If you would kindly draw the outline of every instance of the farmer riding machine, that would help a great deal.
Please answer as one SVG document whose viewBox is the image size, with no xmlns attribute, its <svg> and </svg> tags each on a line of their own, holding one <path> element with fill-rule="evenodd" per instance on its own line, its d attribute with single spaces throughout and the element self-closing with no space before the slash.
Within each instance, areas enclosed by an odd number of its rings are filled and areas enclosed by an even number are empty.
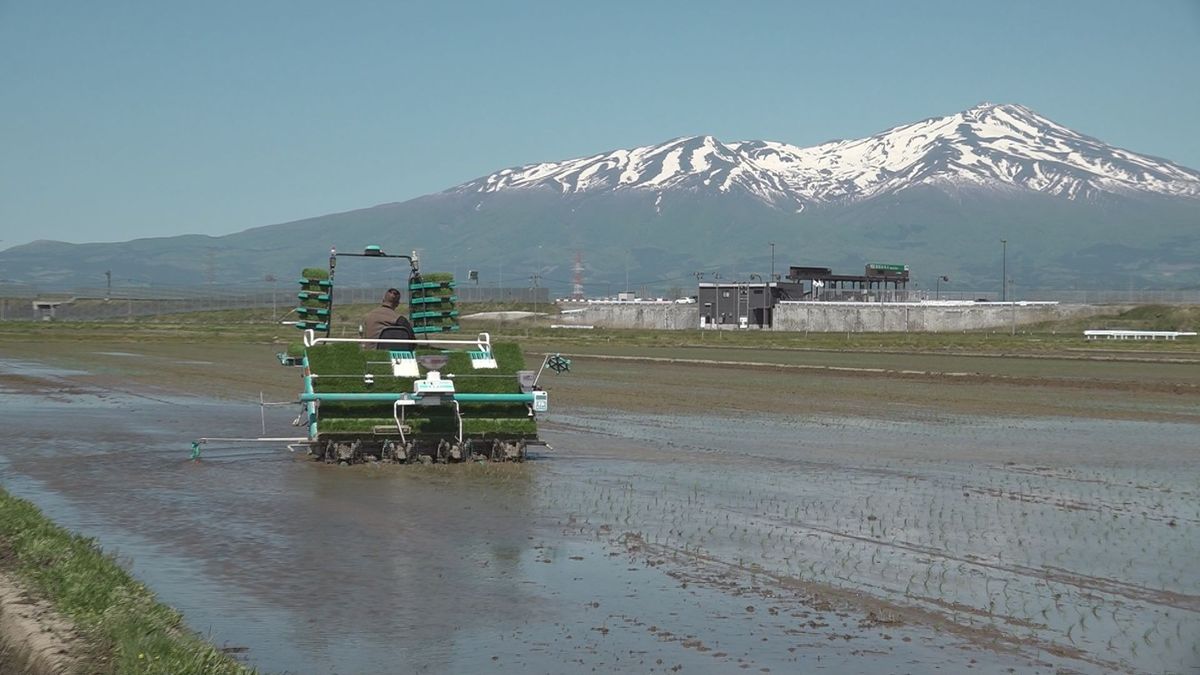
<svg viewBox="0 0 1200 675">
<path fill-rule="evenodd" d="M 418 255 L 388 255 L 377 246 L 369 246 L 361 253 L 330 253 L 328 269 L 306 268 L 301 275 L 297 327 L 303 331 L 303 344 L 279 355 L 281 363 L 303 369 L 302 410 L 294 424 L 307 427 L 307 438 L 301 442 L 315 458 L 331 463 L 390 462 L 522 461 L 531 445 L 545 445 L 538 438 L 537 415 L 548 411 L 548 394 L 539 387 L 539 378 L 546 367 L 559 373 L 569 369 L 569 361 L 558 355 L 548 355 L 537 370 L 527 369 L 521 349 L 514 343 L 491 341 L 488 332 L 465 338 L 459 331 L 456 286 L 452 274 L 420 273 Z M 408 317 L 411 327 L 400 325 L 385 328 L 379 336 L 362 336 L 359 325 L 350 338 L 334 331 L 335 272 L 340 258 L 402 259 L 408 261 Z"/>
</svg>

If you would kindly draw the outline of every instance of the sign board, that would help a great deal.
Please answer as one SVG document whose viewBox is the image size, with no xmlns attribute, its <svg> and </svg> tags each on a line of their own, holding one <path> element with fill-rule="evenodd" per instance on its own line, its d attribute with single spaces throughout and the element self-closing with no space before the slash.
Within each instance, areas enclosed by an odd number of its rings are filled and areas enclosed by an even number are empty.
<svg viewBox="0 0 1200 675">
<path fill-rule="evenodd" d="M 907 265 L 898 264 L 868 263 L 866 267 L 865 273 L 867 277 L 877 277 L 890 278 L 907 281 L 909 270 Z"/>
<path fill-rule="evenodd" d="M 445 380 L 438 378 L 427 377 L 427 379 L 417 380 L 414 381 L 414 393 L 421 394 L 454 393 L 455 391 L 453 380 Z"/>
</svg>

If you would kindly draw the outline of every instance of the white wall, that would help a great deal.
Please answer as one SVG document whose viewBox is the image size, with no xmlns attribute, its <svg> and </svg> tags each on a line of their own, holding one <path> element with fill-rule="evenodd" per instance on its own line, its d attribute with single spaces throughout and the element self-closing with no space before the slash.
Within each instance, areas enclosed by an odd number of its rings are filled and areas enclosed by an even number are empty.
<svg viewBox="0 0 1200 675">
<path fill-rule="evenodd" d="M 1014 321 L 1018 326 L 1046 321 L 1123 311 L 1125 306 L 1036 303 L 897 304 L 883 303 L 839 303 L 805 302 L 780 304 L 775 308 L 773 330 L 799 332 L 943 332 L 1010 327 Z M 598 327 L 673 330 L 699 328 L 699 312 L 696 304 L 648 303 L 564 303 L 559 309 L 574 310 L 557 318 L 556 323 L 593 325 Z M 723 330 L 737 330 L 736 324 L 725 324 Z"/>
</svg>

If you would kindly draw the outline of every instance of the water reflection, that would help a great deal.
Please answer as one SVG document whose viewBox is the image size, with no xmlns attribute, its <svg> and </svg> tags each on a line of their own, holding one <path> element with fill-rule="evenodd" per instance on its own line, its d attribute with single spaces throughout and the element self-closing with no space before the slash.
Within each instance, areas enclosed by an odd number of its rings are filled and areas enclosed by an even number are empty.
<svg viewBox="0 0 1200 675">
<path fill-rule="evenodd" d="M 248 647 L 247 659 L 268 671 L 303 673 L 654 671 L 668 670 L 793 672 L 818 668 L 864 672 L 1036 668 L 1163 670 L 1187 663 L 1189 646 L 1171 633 L 1195 634 L 1200 581 L 1190 571 L 1196 547 L 1194 426 L 1132 422 L 926 418 L 892 422 L 855 418 L 728 419 L 615 414 L 604 410 L 555 415 L 548 440 L 570 451 L 518 466 L 344 467 L 313 465 L 277 446 L 205 448 L 203 462 L 187 462 L 190 439 L 206 435 L 253 436 L 260 432 L 256 407 L 198 398 L 132 394 L 79 386 L 71 372 L 0 360 L 0 399 L 8 439 L 0 448 L 3 485 L 69 528 L 96 538 L 217 644 Z M 1019 638 L 1001 651 L 989 649 L 984 628 Z M 288 429 L 294 410 L 268 410 L 268 429 Z M 1124 459 L 1125 447 L 1154 445 L 1154 459 Z M 1130 647 L 1151 626 L 1154 649 Z M 1138 589 L 1174 591 L 1174 599 L 1142 594 Z M 1080 611 L 1100 610 L 1078 625 Z"/>
</svg>

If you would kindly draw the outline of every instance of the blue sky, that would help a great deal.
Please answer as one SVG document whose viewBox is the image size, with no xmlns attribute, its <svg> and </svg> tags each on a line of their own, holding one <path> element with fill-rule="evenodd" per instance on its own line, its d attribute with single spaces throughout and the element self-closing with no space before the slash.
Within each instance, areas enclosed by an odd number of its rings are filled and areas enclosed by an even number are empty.
<svg viewBox="0 0 1200 675">
<path fill-rule="evenodd" d="M 1197 0 L 1008 2 L 514 2 L 109 1 L 0 0 L 0 249 L 42 238 L 84 243 L 194 233 L 213 235 L 420 196 L 510 166 L 660 142 L 681 135 L 712 134 L 723 140 L 768 139 L 803 145 L 869 135 L 902 123 L 956 112 L 983 101 L 1021 103 L 1071 128 L 1123 147 L 1200 169 L 1200 4 Z"/>
</svg>

